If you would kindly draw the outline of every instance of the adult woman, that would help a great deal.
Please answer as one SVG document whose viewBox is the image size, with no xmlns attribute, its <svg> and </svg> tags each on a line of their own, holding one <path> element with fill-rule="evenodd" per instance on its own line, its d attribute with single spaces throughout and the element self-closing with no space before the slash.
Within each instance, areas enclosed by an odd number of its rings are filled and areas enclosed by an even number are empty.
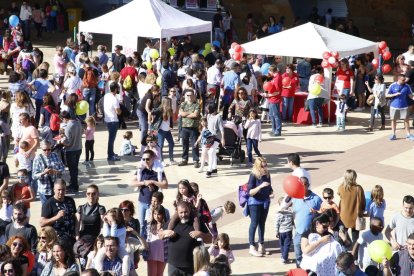
<svg viewBox="0 0 414 276">
<path fill-rule="evenodd" d="M 242 118 L 246 118 L 247 117 L 249 112 L 252 107 L 252 104 L 248 98 L 248 94 L 246 89 L 242 87 L 240 87 L 234 94 L 234 99 L 229 108 L 229 114 L 233 114 L 234 116 L 238 116 Z"/>
<path fill-rule="evenodd" d="M 67 111 L 72 119 L 76 119 L 77 115 L 76 114 L 76 105 L 78 101 L 78 95 L 75 93 L 70 93 L 66 98 L 65 104 L 66 105 L 62 106 L 61 111 Z"/>
<path fill-rule="evenodd" d="M 95 238 L 99 235 L 102 225 L 104 216 L 106 212 L 105 207 L 99 204 L 99 190 L 98 185 L 92 184 L 87 187 L 86 192 L 87 201 L 85 204 L 78 206 L 76 216 L 77 220 L 77 224 L 75 230 L 77 239 L 85 235 L 89 235 Z"/>
<path fill-rule="evenodd" d="M 13 259 L 8 259 L 10 260 L 5 261 L 2 266 L 1 269 L 1 275 L 14 276 L 24 275 L 22 270 L 17 260 Z"/>
<path fill-rule="evenodd" d="M 281 95 L 283 100 L 282 111 L 282 120 L 286 122 L 287 121 L 291 121 L 292 119 L 293 112 L 293 108 L 295 92 L 299 82 L 298 76 L 297 75 L 294 71 L 294 65 L 292 64 L 287 64 L 286 67 L 286 71 L 282 76 L 282 80 L 286 78 L 290 78 L 290 83 L 288 83 L 282 87 L 282 93 Z"/>
<path fill-rule="evenodd" d="M 321 93 L 317 95 L 310 93 L 308 95 L 307 100 L 312 121 L 312 125 L 316 128 L 317 124 L 315 111 L 317 111 L 319 120 L 318 126 L 323 126 L 323 105 L 325 101 L 321 94 L 324 92 L 321 92 Z M 315 74 L 311 75 L 309 82 L 308 91 L 312 89 L 310 88 L 316 83 L 316 79 L 319 78 L 323 78 L 323 69 L 321 66 L 317 66 L 315 70 Z M 326 90 L 323 86 L 323 82 L 319 85 L 321 85 L 321 90 L 325 92 Z"/>
<path fill-rule="evenodd" d="M 42 130 L 41 133 L 42 138 L 48 141 L 53 142 L 53 137 L 57 135 L 59 132 L 59 130 L 52 131 L 50 128 L 50 119 L 52 115 L 52 113 L 58 113 L 55 103 L 53 99 L 52 94 L 48 93 L 46 93 L 43 97 L 43 104 L 40 110 L 40 114 L 39 125 Z"/>
<path fill-rule="evenodd" d="M 353 71 L 349 66 L 349 62 L 347 59 L 343 58 L 340 62 L 340 66 L 336 73 L 336 80 L 335 85 L 338 90 L 338 94 L 345 94 L 346 96 L 347 102 L 350 97 L 354 96 L 354 75 Z M 354 106 L 350 106 L 351 109 Z"/>
<path fill-rule="evenodd" d="M 11 257 L 17 260 L 17 263 L 20 267 L 22 271 L 22 275 L 27 275 L 28 271 L 28 262 L 29 262 L 27 257 L 23 255 L 23 253 L 31 249 L 27 241 L 24 237 L 16 235 L 17 236 L 14 236 L 10 237 L 6 244 L 11 250 Z"/>
<path fill-rule="evenodd" d="M 153 107 L 152 105 L 154 97 L 154 93 L 155 94 L 159 93 L 159 87 L 155 85 L 153 85 L 150 90 L 147 91 L 147 92 L 141 100 L 138 108 L 137 111 L 140 124 L 140 130 L 141 134 L 140 138 L 142 149 L 147 145 L 144 145 L 145 139 L 148 134 L 149 123 L 148 120 L 149 114 L 150 114 Z"/>
<path fill-rule="evenodd" d="M 366 72 L 365 61 L 363 57 L 359 56 L 355 61 L 357 69 L 357 73 L 355 79 L 355 92 L 358 102 L 358 107 L 354 110 L 357 111 L 363 111 L 365 108 L 365 92 L 366 88 L 364 84 L 365 80 Z"/>
<path fill-rule="evenodd" d="M 340 209 L 340 217 L 346 228 L 352 228 L 352 241 L 354 244 L 357 240 L 359 235 L 359 231 L 355 229 L 356 221 L 357 217 L 362 218 L 365 208 L 365 198 L 364 191 L 362 187 L 356 183 L 357 173 L 351 169 L 345 170 L 343 183 L 339 186 L 338 190 L 338 194 L 340 197 L 340 201 L 339 205 Z"/>
<path fill-rule="evenodd" d="M 333 239 L 329 232 L 329 217 L 325 214 L 323 214 L 313 219 L 312 223 L 311 230 L 303 234 L 301 240 L 301 247 L 303 254 L 303 258 L 300 265 L 302 269 L 310 270 L 321 276 L 328 276 L 335 275 L 336 257 L 343 251 L 339 243 Z"/>
<path fill-rule="evenodd" d="M 224 126 L 222 116 L 221 114 L 217 112 L 216 104 L 212 103 L 207 107 L 208 114 L 207 117 L 208 127 L 209 131 L 213 134 L 220 140 L 222 145 L 225 145 L 224 134 Z"/>
<path fill-rule="evenodd" d="M 164 140 L 167 140 L 169 149 L 169 155 L 170 165 L 177 164 L 174 160 L 174 143 L 173 138 L 171 132 L 173 125 L 173 117 L 172 102 L 170 98 L 164 97 L 161 102 L 160 107 L 153 109 L 152 114 L 154 118 L 151 129 L 158 130 L 157 138 L 159 148 L 160 148 L 161 161 L 163 161 L 163 152 Z"/>
<path fill-rule="evenodd" d="M 0 247 L 0 266 L 1 268 L 6 260 L 10 259 L 11 253 L 10 249 L 7 245 L 3 244 L 1 244 Z"/>
<path fill-rule="evenodd" d="M 329 218 L 329 228 L 328 230 L 329 232 L 337 242 L 339 242 L 343 249 L 345 250 L 349 247 L 350 247 L 352 243 L 350 238 L 348 234 L 345 229 L 345 227 L 340 219 L 338 214 L 335 209 L 331 208 L 322 213 L 326 214 Z"/>
<path fill-rule="evenodd" d="M 12 67 L 13 65 L 12 59 L 10 55 L 7 55 L 8 52 L 13 41 L 13 37 L 10 29 L 6 29 L 4 33 L 2 44 L 3 46 L 3 50 L 6 54 L 5 65 L 5 70 L 7 73 L 7 67 L 10 66 Z"/>
<path fill-rule="evenodd" d="M 18 91 L 15 96 L 15 100 L 16 101 L 11 104 L 10 112 L 12 120 L 11 130 L 12 134 L 12 136 L 15 140 L 17 139 L 21 129 L 19 118 L 20 114 L 24 113 L 28 113 L 30 117 L 34 117 L 35 115 L 35 110 L 28 97 L 25 93 L 26 92 Z"/>
<path fill-rule="evenodd" d="M 140 224 L 138 219 L 134 218 L 135 210 L 135 208 L 134 203 L 128 200 L 125 200 L 120 203 L 119 208 L 122 213 L 125 223 L 127 229 L 127 233 L 128 235 L 132 235 L 134 237 L 138 237 L 139 235 L 140 228 Z"/>
<path fill-rule="evenodd" d="M 264 241 L 264 236 L 265 224 L 270 204 L 270 200 L 273 196 L 273 190 L 271 186 L 271 180 L 267 165 L 266 159 L 262 157 L 258 157 L 255 161 L 249 179 L 248 184 L 249 198 L 247 204 L 247 211 L 250 217 L 249 236 L 249 243 L 250 245 L 249 254 L 255 256 L 261 256 L 267 253 L 263 245 Z M 255 232 L 258 227 L 259 242 L 258 249 L 256 251 L 255 242 Z"/>
<path fill-rule="evenodd" d="M 210 256 L 207 249 L 203 244 L 202 246 L 194 247 L 193 254 L 194 274 L 194 276 L 207 276 L 210 274 L 208 273 L 210 266 Z"/>
<path fill-rule="evenodd" d="M 46 265 L 42 272 L 41 276 L 62 276 L 66 273 L 72 271 L 79 271 L 79 267 L 76 263 L 74 253 L 71 247 L 63 240 L 59 240 L 54 243 L 53 248 L 53 254 L 51 259 Z"/>
<path fill-rule="evenodd" d="M 393 71 L 394 81 L 397 81 L 398 79 L 398 75 L 401 74 L 406 74 L 409 68 L 409 67 L 405 62 L 405 58 L 402 54 L 398 56 L 397 56 L 395 60 L 394 67 Z"/>
<path fill-rule="evenodd" d="M 8 78 L 9 85 L 8 87 L 14 98 L 17 91 L 24 91 L 28 90 L 27 82 L 21 80 L 22 77 L 21 73 L 20 73 L 13 71 L 11 73 L 10 71 L 9 80 Z"/>
<path fill-rule="evenodd" d="M 381 119 L 381 125 L 380 130 L 384 130 L 385 128 L 385 117 L 384 110 L 386 103 L 385 92 L 386 94 L 386 87 L 384 83 L 384 78 L 381 74 L 377 74 L 375 78 L 375 82 L 373 87 L 372 88 L 370 87 L 368 82 L 366 80 L 365 84 L 367 87 L 370 93 L 372 93 L 374 97 L 374 102 L 371 106 L 371 110 L 370 127 L 366 130 L 370 131 L 373 131 L 375 119 L 376 114 L 380 113 Z"/>
<path fill-rule="evenodd" d="M 40 275 L 44 268 L 46 264 L 46 263 L 50 261 L 52 257 L 52 251 L 53 245 L 57 240 L 58 238 L 56 232 L 53 227 L 49 226 L 45 226 L 38 231 L 38 237 L 39 239 L 37 248 L 36 259 L 37 260 L 36 265 L 36 269 L 35 267 L 37 274 L 35 275 Z"/>
</svg>

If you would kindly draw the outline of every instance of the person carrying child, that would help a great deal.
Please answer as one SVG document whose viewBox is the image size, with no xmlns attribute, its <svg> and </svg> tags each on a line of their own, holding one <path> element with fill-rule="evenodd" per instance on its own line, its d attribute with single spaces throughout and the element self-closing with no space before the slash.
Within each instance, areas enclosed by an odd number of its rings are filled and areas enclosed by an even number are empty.
<svg viewBox="0 0 414 276">
<path fill-rule="evenodd" d="M 281 255 L 281 262 L 286 265 L 289 261 L 289 250 L 292 243 L 293 220 L 294 214 L 293 216 L 292 202 L 292 198 L 288 196 L 284 197 L 280 197 L 278 201 L 279 205 L 279 209 L 276 215 L 276 222 L 275 224 L 276 236 L 279 240 Z"/>
</svg>

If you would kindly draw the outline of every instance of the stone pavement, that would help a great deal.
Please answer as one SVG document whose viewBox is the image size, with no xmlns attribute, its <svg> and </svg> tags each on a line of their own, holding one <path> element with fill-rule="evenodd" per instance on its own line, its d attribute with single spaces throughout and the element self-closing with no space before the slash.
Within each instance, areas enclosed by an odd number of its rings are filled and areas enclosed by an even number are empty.
<svg viewBox="0 0 414 276">
<path fill-rule="evenodd" d="M 387 130 L 368 133 L 363 130 L 368 124 L 369 112 L 363 113 L 350 113 L 346 132 L 337 133 L 334 126 L 328 126 L 321 128 L 292 124 L 283 127 L 282 136 L 277 138 L 270 137 L 267 133 L 270 127 L 267 123 L 263 127 L 263 141 L 259 146 L 262 153 L 268 160 L 276 199 L 283 195 L 282 184 L 284 177 L 290 173 L 286 159 L 287 153 L 298 152 L 302 159 L 302 166 L 311 172 L 312 180 L 312 189 L 320 195 L 324 187 L 330 187 L 336 190 L 342 180 L 345 169 L 355 169 L 358 174 L 358 182 L 369 192 L 377 183 L 383 186 L 387 203 L 387 209 L 385 213 L 385 222 L 389 221 L 392 214 L 400 210 L 402 197 L 407 194 L 413 194 L 412 180 L 414 173 L 414 155 L 413 142 L 405 140 L 401 122 L 397 125 L 400 130 L 397 134 L 398 140 L 391 142 L 387 139 L 391 131 L 387 120 Z M 84 192 L 87 185 L 94 183 L 98 185 L 101 191 L 100 202 L 108 208 L 115 207 L 123 200 L 128 199 L 137 202 L 137 193 L 127 185 L 132 177 L 139 157 L 125 157 L 119 162 L 109 164 L 106 159 L 107 132 L 103 124 L 99 122 L 95 139 L 95 166 L 88 168 L 80 163 L 80 193 L 75 196 L 76 203 L 80 204 L 86 201 Z M 228 233 L 236 260 L 232 265 L 233 275 L 261 275 L 267 273 L 273 275 L 281 275 L 294 265 L 283 265 L 279 260 L 280 256 L 274 229 L 274 219 L 277 206 L 274 199 L 271 205 L 266 225 L 265 244 L 272 254 L 261 258 L 248 256 L 248 235 L 249 219 L 244 217 L 239 207 L 235 214 L 226 216 L 218 222 L 219 231 Z M 186 167 L 169 166 L 165 169 L 169 184 L 169 189 L 164 190 L 166 207 L 173 211 L 172 204 L 177 192 L 177 182 L 184 178 L 196 182 L 200 185 L 200 191 L 211 209 L 222 204 L 227 200 L 232 200 L 237 204 L 237 187 L 247 181 L 250 169 L 237 163 L 231 168 L 227 159 L 218 166 L 218 175 L 208 179 L 190 165 Z M 31 204 L 32 212 L 31 223 L 38 227 L 40 214 L 40 201 Z M 133 144 L 137 144 L 139 135 L 135 122 L 128 122 L 128 129 L 134 132 Z M 125 130 L 119 130 L 114 148 L 119 150 Z M 51 61 L 55 49 L 43 47 L 46 60 Z M 13 174 L 11 183 L 15 183 L 15 168 L 10 154 L 8 162 Z M 146 274 L 146 263 L 141 260 L 138 272 L 141 276 Z M 180 160 L 182 146 L 176 145 L 174 153 L 176 160 Z M 7 87 L 7 78 L 0 75 L 0 87 Z M 295 257 L 292 250 L 290 257 Z M 80 161 L 84 160 L 83 154 Z"/>
</svg>

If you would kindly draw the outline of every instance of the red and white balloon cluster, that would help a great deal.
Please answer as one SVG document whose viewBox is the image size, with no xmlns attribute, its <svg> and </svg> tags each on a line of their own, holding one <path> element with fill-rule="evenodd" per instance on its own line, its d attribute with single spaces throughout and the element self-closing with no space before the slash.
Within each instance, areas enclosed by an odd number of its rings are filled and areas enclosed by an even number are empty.
<svg viewBox="0 0 414 276">
<path fill-rule="evenodd" d="M 381 41 L 378 45 L 379 54 L 381 55 L 383 60 L 386 61 L 391 59 L 392 55 L 389 51 L 389 49 L 386 42 L 385 41 Z M 382 72 L 385 74 L 390 72 L 392 68 L 391 65 L 387 64 L 383 64 L 381 68 Z M 379 65 L 379 61 L 376 57 L 372 60 L 372 64 L 375 69 L 377 69 Z"/>
<path fill-rule="evenodd" d="M 234 41 L 231 45 L 231 49 L 229 50 L 229 54 L 230 54 L 232 59 L 239 61 L 242 57 L 244 52 L 245 52 L 244 48 L 242 46 L 235 42 Z"/>
<path fill-rule="evenodd" d="M 335 51 L 329 52 L 327 51 L 323 53 L 323 60 L 321 64 L 321 65 L 323 68 L 327 68 L 331 67 L 333 68 L 337 68 L 339 63 L 339 53 Z"/>
</svg>

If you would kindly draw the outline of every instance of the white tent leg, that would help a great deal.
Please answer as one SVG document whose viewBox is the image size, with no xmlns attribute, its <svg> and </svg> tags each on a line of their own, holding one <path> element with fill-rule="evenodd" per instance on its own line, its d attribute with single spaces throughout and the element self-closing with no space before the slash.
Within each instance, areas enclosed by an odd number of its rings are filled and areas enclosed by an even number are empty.
<svg viewBox="0 0 414 276">
<path fill-rule="evenodd" d="M 332 68 L 328 68 L 324 69 L 324 80 L 325 78 L 324 84 L 327 90 L 329 99 L 328 104 L 328 125 L 332 124 L 331 123 L 330 118 L 331 120 L 331 93 L 332 75 Z"/>
</svg>

